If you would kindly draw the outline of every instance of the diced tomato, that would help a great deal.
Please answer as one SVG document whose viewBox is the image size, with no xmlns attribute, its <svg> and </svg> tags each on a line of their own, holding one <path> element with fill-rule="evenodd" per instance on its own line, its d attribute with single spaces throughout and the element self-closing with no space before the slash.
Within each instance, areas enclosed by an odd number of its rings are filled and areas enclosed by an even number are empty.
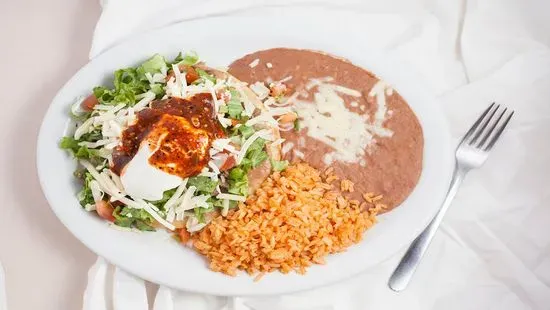
<svg viewBox="0 0 550 310">
<path fill-rule="evenodd" d="M 231 97 L 230 92 L 229 92 L 225 90 L 221 91 L 221 90 L 216 93 L 218 99 L 226 103 L 229 102 L 229 101 Z"/>
<path fill-rule="evenodd" d="M 98 99 L 94 96 L 96 95 L 92 94 L 90 95 L 82 101 L 81 106 L 82 109 L 86 111 L 92 111 L 94 107 L 98 104 Z"/>
<path fill-rule="evenodd" d="M 297 118 L 297 114 L 293 112 L 288 112 L 280 117 L 279 119 L 279 123 L 282 124 L 292 124 Z"/>
<path fill-rule="evenodd" d="M 178 235 L 182 243 L 187 243 L 189 241 L 190 237 L 190 233 L 184 228 L 183 228 L 179 230 Z"/>
<path fill-rule="evenodd" d="M 113 215 L 114 209 L 112 205 L 109 202 L 101 200 L 102 201 L 96 202 L 96 211 L 100 217 L 108 221 L 112 222 L 116 221 Z"/>
<path fill-rule="evenodd" d="M 287 94 L 289 90 L 285 84 L 280 83 L 276 83 L 271 85 L 270 84 L 271 96 L 277 97 L 278 96 L 282 96 Z"/>
<path fill-rule="evenodd" d="M 193 67 L 184 65 L 179 65 L 179 67 L 178 67 L 180 71 L 186 72 L 186 76 L 185 77 L 188 84 L 192 83 L 196 80 L 200 78 L 200 77 L 197 72 Z M 174 77 L 174 73 L 171 69 L 167 74 L 166 81 L 167 81 L 172 77 Z"/>
<path fill-rule="evenodd" d="M 232 155 L 228 155 L 225 160 L 224 163 L 219 167 L 220 171 L 226 171 L 236 166 L 236 160 L 234 156 Z"/>
</svg>

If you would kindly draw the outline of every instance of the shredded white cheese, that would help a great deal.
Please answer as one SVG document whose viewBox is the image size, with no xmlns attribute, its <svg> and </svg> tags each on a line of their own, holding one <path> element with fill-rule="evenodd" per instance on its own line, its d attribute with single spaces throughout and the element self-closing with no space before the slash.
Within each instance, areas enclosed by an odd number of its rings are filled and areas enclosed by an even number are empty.
<svg viewBox="0 0 550 310">
<path fill-rule="evenodd" d="M 220 172 L 219 168 L 212 160 L 208 162 L 208 166 L 212 169 L 213 173 L 217 176 Z"/>
<path fill-rule="evenodd" d="M 174 206 L 177 200 L 180 198 L 184 191 L 186 187 L 188 181 L 187 177 L 185 180 L 184 178 L 181 184 L 180 184 L 174 193 L 168 200 L 164 205 L 164 209 L 167 210 L 173 209 Z"/>
<path fill-rule="evenodd" d="M 264 85 L 265 84 L 261 82 L 257 82 L 251 85 L 250 84 L 250 89 L 257 95 L 260 100 L 266 99 L 269 95 L 270 93 L 270 89 Z"/>
<path fill-rule="evenodd" d="M 187 220 L 186 227 L 187 231 L 191 232 L 192 233 L 198 231 L 199 231 L 205 227 L 208 223 L 200 223 L 197 218 L 193 217 L 191 217 Z"/>
<path fill-rule="evenodd" d="M 148 203 L 148 204 L 145 205 L 143 209 L 147 212 L 157 221 L 162 225 L 166 227 L 167 229 L 171 230 L 175 230 L 175 226 L 171 223 L 167 221 L 163 218 L 153 209 L 154 205 Z"/>
<path fill-rule="evenodd" d="M 282 79 L 274 83 L 277 84 L 281 84 L 289 81 L 294 77 L 290 76 L 286 76 L 288 77 L 285 77 Z"/>
<path fill-rule="evenodd" d="M 208 87 L 210 93 L 212 97 L 214 104 L 214 109 L 215 113 L 218 113 L 220 106 L 222 103 L 217 97 L 216 92 L 213 87 L 212 82 L 211 83 L 208 79 L 206 83 L 207 84 L 209 84 Z"/>
<path fill-rule="evenodd" d="M 74 139 L 79 140 L 82 136 L 83 135 L 92 131 L 93 131 L 93 125 L 94 119 L 93 117 L 88 119 L 77 128 L 74 134 Z"/>
<path fill-rule="evenodd" d="M 216 198 L 221 199 L 225 199 L 230 200 L 243 202 L 246 201 L 246 197 L 244 196 L 237 195 L 224 193 L 221 193 L 217 195 Z"/>
<path fill-rule="evenodd" d="M 232 120 L 228 118 L 225 118 L 223 114 L 217 114 L 218 118 L 218 120 L 222 126 L 222 127 L 227 128 L 227 127 L 232 125 Z"/>
<path fill-rule="evenodd" d="M 257 58 L 253 60 L 249 65 L 250 68 L 254 68 L 255 67 L 259 64 L 260 60 Z"/>
<path fill-rule="evenodd" d="M 383 127 L 383 123 L 386 119 L 386 112 L 385 96 L 387 85 L 382 81 L 377 82 L 369 92 L 369 96 L 375 96 L 378 108 L 374 116 L 374 122 L 370 121 L 368 115 L 362 116 L 349 110 L 346 106 L 344 100 L 339 94 L 355 97 L 362 97 L 362 92 L 339 85 L 328 83 L 334 80 L 330 77 L 311 79 L 306 86 L 306 89 L 318 88 L 314 95 L 314 103 L 296 99 L 295 104 L 297 112 L 301 119 L 300 123 L 303 127 L 308 128 L 307 135 L 332 147 L 335 151 L 325 154 L 324 159 L 325 164 L 330 165 L 334 160 L 351 163 L 359 163 L 366 153 L 367 149 L 374 141 L 374 135 L 388 137 L 394 134 L 388 129 Z M 304 155 L 299 151 L 294 149 L 294 154 L 299 157 Z M 351 107 L 358 107 L 358 102 L 350 102 Z"/>
<path fill-rule="evenodd" d="M 228 147 L 231 140 L 228 138 L 224 138 L 222 139 L 217 139 L 212 142 L 212 148 L 216 149 L 214 150 L 222 151 L 226 149 Z"/>
<path fill-rule="evenodd" d="M 317 91 L 314 95 L 315 102 L 314 103 L 297 100 L 295 103 L 296 110 L 301 119 L 300 125 L 308 129 L 307 134 L 311 137 L 322 142 L 327 145 L 331 146 L 334 150 L 332 156 L 324 157 L 330 159 L 324 162 L 329 165 L 334 158 L 339 161 L 352 163 L 357 162 L 364 156 L 366 147 L 371 144 L 372 136 L 366 127 L 365 122 L 361 116 L 348 110 L 342 97 L 338 96 L 334 85 L 319 82 Z"/>
<path fill-rule="evenodd" d="M 267 123 L 272 125 L 274 126 L 278 126 L 278 121 L 273 117 L 285 114 L 293 111 L 294 110 L 290 107 L 276 107 L 278 108 L 273 108 L 263 112 L 259 115 L 249 120 L 244 124 L 247 126 L 253 126 L 257 124 L 263 123 Z"/>
<path fill-rule="evenodd" d="M 245 94 L 244 98 L 241 94 L 241 96 L 243 99 L 242 101 L 244 108 L 243 114 L 248 117 L 252 116 L 256 108 L 256 106 L 251 102 Z"/>
<path fill-rule="evenodd" d="M 104 140 L 99 140 L 95 142 L 85 142 L 87 141 L 79 142 L 78 145 L 81 146 L 85 146 L 92 149 L 109 144 L 110 143 L 114 142 L 114 140 L 112 139 L 102 139 Z"/>
<path fill-rule="evenodd" d="M 294 147 L 294 143 L 290 142 L 285 143 L 282 147 L 282 150 L 281 151 L 283 155 L 287 153 Z"/>
<path fill-rule="evenodd" d="M 208 195 L 197 195 L 199 196 L 195 196 L 191 199 L 191 203 L 193 207 L 194 208 L 198 207 L 203 208 L 208 208 L 209 206 L 207 202 L 207 200 L 211 197 Z"/>
<path fill-rule="evenodd" d="M 281 144 L 286 140 L 282 138 L 278 138 L 278 139 L 272 142 L 271 145 L 272 146 L 277 146 Z"/>
<path fill-rule="evenodd" d="M 190 186 L 185 193 L 182 201 L 178 208 L 176 209 L 176 213 L 180 213 L 187 210 L 193 209 L 193 205 L 191 203 L 191 199 L 193 196 L 196 190 L 196 186 Z"/>
<path fill-rule="evenodd" d="M 144 97 L 137 103 L 133 106 L 134 111 L 138 111 L 144 108 L 150 104 L 155 98 L 157 96 L 151 91 L 147 91 L 149 92 L 146 92 Z"/>
<path fill-rule="evenodd" d="M 293 151 L 294 155 L 299 158 L 303 160 L 305 158 L 305 154 L 302 152 L 296 149 L 294 150 Z"/>
<path fill-rule="evenodd" d="M 98 182 L 96 180 L 92 180 L 89 185 L 92 193 L 93 198 L 96 203 L 102 200 L 103 196 L 103 192 L 102 192 Z"/>
<path fill-rule="evenodd" d="M 227 199 L 224 199 L 222 202 L 222 208 L 221 215 L 223 216 L 227 216 L 229 208 L 229 202 L 231 202 Z"/>
</svg>

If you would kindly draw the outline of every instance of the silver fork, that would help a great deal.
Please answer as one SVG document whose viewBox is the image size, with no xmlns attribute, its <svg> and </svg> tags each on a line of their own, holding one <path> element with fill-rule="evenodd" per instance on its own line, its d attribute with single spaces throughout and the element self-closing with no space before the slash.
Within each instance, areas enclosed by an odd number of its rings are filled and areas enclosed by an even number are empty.
<svg viewBox="0 0 550 310">
<path fill-rule="evenodd" d="M 412 243 L 391 276 L 388 284 L 391 289 L 398 292 L 404 290 L 407 286 L 443 219 L 462 182 L 469 171 L 480 167 L 486 160 L 490 151 L 503 132 L 515 112 L 513 111 L 507 113 L 508 109 L 506 108 L 496 116 L 497 112 L 502 106 L 492 103 L 475 122 L 462 139 L 455 152 L 456 162 L 455 168 L 451 184 L 446 197 L 438 212 L 427 227 L 423 231 Z"/>
</svg>

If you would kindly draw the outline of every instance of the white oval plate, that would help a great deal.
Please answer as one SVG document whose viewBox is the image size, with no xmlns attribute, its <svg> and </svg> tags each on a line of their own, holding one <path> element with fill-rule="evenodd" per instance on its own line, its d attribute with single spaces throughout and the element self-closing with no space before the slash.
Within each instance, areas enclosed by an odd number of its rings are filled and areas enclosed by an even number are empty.
<svg viewBox="0 0 550 310">
<path fill-rule="evenodd" d="M 358 31 L 349 31 L 343 22 L 336 22 L 332 18 L 328 28 L 324 18 L 309 18 L 306 25 L 301 17 L 271 18 L 239 17 L 210 18 L 178 24 L 138 36 L 115 47 L 91 61 L 69 80 L 54 99 L 45 116 L 38 139 L 37 164 L 40 181 L 46 197 L 55 213 L 67 228 L 90 249 L 114 264 L 145 279 L 179 289 L 218 295 L 260 295 L 279 294 L 306 289 L 338 281 L 361 272 L 383 261 L 412 241 L 428 222 L 442 200 L 453 168 L 449 133 L 444 116 L 424 85 L 420 84 L 417 74 L 395 60 L 373 53 L 367 43 L 357 40 Z M 58 142 L 63 135 L 68 121 L 68 110 L 76 97 L 89 93 L 93 86 L 108 84 L 114 70 L 128 66 L 133 66 L 157 52 L 173 58 L 182 49 L 195 49 L 208 64 L 226 66 L 233 60 L 254 51 L 273 47 L 291 47 L 321 50 L 343 57 L 375 73 L 395 87 L 411 106 L 419 118 L 425 135 L 424 166 L 420 181 L 413 193 L 400 207 L 388 214 L 380 217 L 380 223 L 367 233 L 364 240 L 344 253 L 330 256 L 326 265 L 310 267 L 306 275 L 271 273 L 255 283 L 248 275 L 232 277 L 210 271 L 202 257 L 177 243 L 164 233 L 139 233 L 119 231 L 81 208 L 75 196 L 78 189 L 72 174 L 76 164 L 66 153 L 58 148 Z"/>
</svg>

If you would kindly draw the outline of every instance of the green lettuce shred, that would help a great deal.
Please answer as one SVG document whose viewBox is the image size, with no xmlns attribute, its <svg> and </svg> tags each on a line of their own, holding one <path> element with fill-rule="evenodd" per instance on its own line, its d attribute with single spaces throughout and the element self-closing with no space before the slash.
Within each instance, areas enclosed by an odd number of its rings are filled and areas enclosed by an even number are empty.
<svg viewBox="0 0 550 310">
<path fill-rule="evenodd" d="M 301 128 L 300 126 L 300 122 L 298 118 L 295 121 L 294 119 L 293 128 L 294 130 L 298 132 L 298 130 L 299 132 Z"/>
<path fill-rule="evenodd" d="M 90 186 L 90 181 L 94 180 L 92 176 L 89 172 L 85 172 L 83 175 L 84 179 L 83 186 L 81 190 L 77 193 L 77 199 L 78 199 L 81 206 L 84 207 L 89 204 L 95 204 L 95 203 Z"/>
<path fill-rule="evenodd" d="M 150 58 L 139 66 L 136 70 L 136 72 L 142 79 L 145 78 L 145 73 L 150 73 L 152 76 L 156 73 L 166 72 L 168 68 L 167 65 L 165 58 L 161 55 L 160 54 L 156 54 Z"/>
<path fill-rule="evenodd" d="M 255 130 L 252 127 L 244 125 L 240 125 L 237 130 L 244 139 L 247 139 L 254 134 Z"/>
<path fill-rule="evenodd" d="M 77 140 L 71 137 L 67 136 L 62 138 L 59 144 L 60 148 L 66 150 L 76 158 L 79 159 L 86 159 L 95 164 L 99 164 L 103 159 L 98 155 L 98 151 L 94 149 L 90 149 L 85 146 L 80 146 L 79 144 L 83 140 Z"/>
<path fill-rule="evenodd" d="M 248 194 L 248 178 L 247 173 L 248 173 L 247 169 L 243 169 L 242 164 L 230 170 L 228 177 L 228 192 L 232 194 L 247 196 Z"/>
<path fill-rule="evenodd" d="M 133 227 L 139 230 L 144 231 L 155 231 L 155 228 L 153 226 L 154 220 L 152 216 L 144 210 L 118 206 L 113 213 L 115 220 L 114 224 L 123 227 Z"/>
<path fill-rule="evenodd" d="M 243 106 L 242 106 L 241 102 L 233 99 L 231 99 L 227 104 L 227 114 L 228 112 L 230 118 L 234 119 L 238 119 L 237 120 L 241 118 L 241 115 L 244 110 Z"/>
<path fill-rule="evenodd" d="M 214 181 L 210 177 L 204 176 L 195 176 L 188 179 L 187 186 L 195 186 L 198 192 L 202 194 L 212 194 L 218 184 L 218 180 Z"/>
<path fill-rule="evenodd" d="M 216 82 L 216 78 L 212 75 L 208 73 L 204 70 L 197 68 L 195 69 L 201 79 L 208 80 L 215 84 Z"/>
<path fill-rule="evenodd" d="M 199 62 L 199 58 L 198 54 L 194 51 L 190 51 L 184 54 L 180 52 L 173 61 L 172 64 L 177 64 L 177 65 L 181 64 L 191 66 L 196 64 Z"/>
<path fill-rule="evenodd" d="M 164 205 L 174 194 L 177 188 L 173 188 L 173 189 L 168 190 L 163 193 L 163 197 L 159 200 L 155 201 L 147 201 L 149 202 L 157 207 L 161 210 L 163 210 Z"/>
<path fill-rule="evenodd" d="M 156 95 L 156 99 L 158 99 L 162 98 L 165 94 L 165 90 L 163 85 L 159 84 L 152 84 L 150 85 L 151 89 L 150 90 Z"/>
<path fill-rule="evenodd" d="M 286 160 L 281 161 L 271 160 L 271 165 L 273 170 L 276 171 L 282 171 L 286 169 L 290 163 Z"/>
</svg>

